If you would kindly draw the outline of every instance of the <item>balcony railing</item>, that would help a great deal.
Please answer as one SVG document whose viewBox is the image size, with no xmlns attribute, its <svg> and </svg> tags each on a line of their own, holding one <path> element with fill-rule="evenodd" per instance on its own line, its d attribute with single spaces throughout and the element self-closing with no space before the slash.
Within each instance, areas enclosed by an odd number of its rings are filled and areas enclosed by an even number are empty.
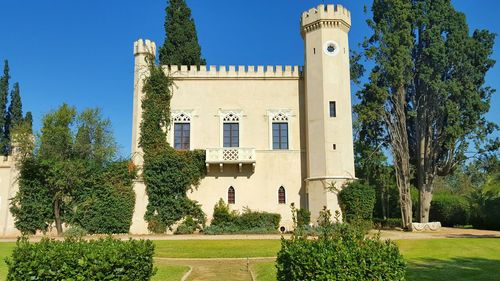
<svg viewBox="0 0 500 281">
<path fill-rule="evenodd" d="M 208 171 L 210 168 L 210 164 L 218 164 L 222 173 L 224 164 L 237 164 L 241 173 L 242 169 L 242 164 L 252 164 L 253 169 L 255 167 L 256 159 L 255 148 L 246 148 L 232 147 L 230 148 L 212 148 L 206 149 L 206 164 Z"/>
</svg>

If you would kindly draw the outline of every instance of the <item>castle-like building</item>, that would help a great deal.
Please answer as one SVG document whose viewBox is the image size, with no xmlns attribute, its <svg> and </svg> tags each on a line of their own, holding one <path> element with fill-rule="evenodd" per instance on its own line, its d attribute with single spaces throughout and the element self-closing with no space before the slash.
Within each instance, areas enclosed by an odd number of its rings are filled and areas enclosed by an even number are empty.
<svg viewBox="0 0 500 281">
<path fill-rule="evenodd" d="M 337 191 L 346 182 L 355 179 L 353 147 L 348 34 L 351 22 L 349 11 L 340 5 L 320 5 L 302 14 L 300 29 L 304 42 L 305 66 L 163 66 L 165 72 L 174 79 L 172 104 L 172 124 L 168 132 L 169 143 L 179 150 L 206 149 L 206 165 L 207 173 L 198 187 L 189 192 L 188 196 L 200 203 L 210 221 L 214 206 L 221 197 L 234 210 L 241 210 L 246 207 L 255 210 L 279 213 L 282 218 L 281 225 L 288 230 L 292 225 L 290 204 L 311 210 L 313 222 L 324 206 L 331 210 L 338 210 Z M 132 155 L 136 166 L 142 166 L 142 152 L 138 144 L 142 112 L 143 82 L 149 73 L 145 58 L 149 54 L 156 55 L 156 45 L 150 41 L 138 40 L 134 45 L 135 62 Z M 10 199 L 16 194 L 18 187 L 16 179 L 18 172 L 13 157 L 0 157 L 0 236 L 14 236 L 21 233 L 15 228 L 13 217 L 9 210 Z M 135 181 L 136 203 L 130 234 L 144 234 L 149 232 L 144 217 L 148 202 L 144 182 Z"/>
<path fill-rule="evenodd" d="M 321 5 L 302 13 L 300 31 L 304 42 L 305 66 L 163 66 L 164 72 L 173 78 L 172 124 L 168 131 L 169 142 L 176 150 L 206 149 L 206 165 L 207 173 L 198 187 L 189 192 L 188 197 L 199 202 L 210 221 L 214 206 L 221 197 L 235 210 L 249 209 L 278 213 L 282 216 L 281 225 L 289 229 L 292 225 L 290 204 L 311 210 L 313 222 L 324 206 L 331 210 L 339 210 L 336 191 L 346 182 L 355 178 L 354 168 L 348 34 L 351 25 L 350 12 L 341 5 Z M 142 166 L 142 152 L 138 144 L 142 112 L 143 80 L 149 74 L 145 58 L 148 54 L 156 55 L 155 42 L 139 40 L 134 45 L 135 67 L 132 152 L 136 166 Z M 147 225 L 143 218 L 147 204 L 144 182 L 139 181 L 135 183 L 136 206 L 131 233 L 147 233 Z"/>
</svg>

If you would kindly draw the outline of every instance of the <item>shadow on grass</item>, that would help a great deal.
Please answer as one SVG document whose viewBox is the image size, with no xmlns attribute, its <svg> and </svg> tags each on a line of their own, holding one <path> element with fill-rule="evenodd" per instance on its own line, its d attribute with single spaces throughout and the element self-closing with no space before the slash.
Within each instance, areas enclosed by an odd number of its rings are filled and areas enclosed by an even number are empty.
<svg viewBox="0 0 500 281">
<path fill-rule="evenodd" d="M 449 238 L 500 238 L 500 235 L 496 234 L 449 234 L 444 236 L 444 237 Z"/>
<path fill-rule="evenodd" d="M 407 277 L 408 280 L 461 280 L 500 280 L 500 260 L 487 259 L 481 258 L 472 258 L 461 257 L 457 258 L 452 258 L 444 260 L 440 259 L 416 259 L 408 262 Z"/>
</svg>

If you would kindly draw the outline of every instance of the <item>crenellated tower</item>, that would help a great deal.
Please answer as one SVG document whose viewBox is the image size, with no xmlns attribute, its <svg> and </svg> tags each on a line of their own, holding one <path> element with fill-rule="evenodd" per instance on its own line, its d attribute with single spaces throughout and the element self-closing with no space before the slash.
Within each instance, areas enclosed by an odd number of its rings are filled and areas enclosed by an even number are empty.
<svg viewBox="0 0 500 281">
<path fill-rule="evenodd" d="M 132 159 L 137 166 L 142 166 L 142 150 L 139 146 L 140 128 L 140 123 L 142 119 L 142 99 L 144 94 L 142 90 L 144 85 L 144 80 L 149 74 L 147 58 L 151 55 L 156 58 L 156 45 L 153 41 L 138 39 L 134 44 L 134 56 L 135 60 L 134 67 L 134 92 L 133 105 L 132 146 L 131 150 L 132 154 Z"/>
<path fill-rule="evenodd" d="M 354 158 L 353 145 L 349 55 L 348 34 L 351 25 L 350 12 L 341 5 L 320 5 L 303 13 L 301 20 L 301 32 L 305 45 L 305 76 L 306 133 L 307 169 L 306 185 L 308 196 L 308 204 L 314 220 L 324 206 L 333 211 L 338 210 L 337 190 L 347 181 L 354 179 Z"/>
</svg>

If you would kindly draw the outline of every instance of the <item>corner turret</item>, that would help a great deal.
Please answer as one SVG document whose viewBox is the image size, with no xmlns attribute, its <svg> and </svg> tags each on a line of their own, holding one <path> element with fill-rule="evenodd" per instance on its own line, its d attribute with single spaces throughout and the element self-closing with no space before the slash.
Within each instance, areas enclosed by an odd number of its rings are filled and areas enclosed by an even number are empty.
<svg viewBox="0 0 500 281">
<path fill-rule="evenodd" d="M 307 170 L 306 189 L 308 194 L 309 208 L 314 220 L 318 217 L 319 213 L 324 206 L 333 211 L 340 211 L 336 193 L 345 183 L 354 179 L 354 158 L 352 132 L 352 121 L 348 34 L 351 24 L 351 16 L 349 11 L 341 5 L 320 5 L 303 13 L 301 19 L 301 34 L 304 40 L 305 48 L 305 65 L 304 69 L 306 116 L 306 140 Z"/>
<path fill-rule="evenodd" d="M 154 41 L 140 39 L 134 42 L 134 56 L 135 60 L 134 71 L 134 98 L 133 105 L 134 109 L 132 131 L 133 129 L 132 148 L 132 159 L 135 165 L 141 168 L 143 163 L 142 150 L 139 146 L 140 128 L 140 123 L 142 112 L 141 101 L 144 95 L 143 91 L 144 79 L 149 75 L 149 71 L 147 58 L 151 55 L 156 59 L 156 45 Z"/>
<path fill-rule="evenodd" d="M 335 27 L 340 28 L 347 32 L 350 30 L 351 24 L 351 16 L 350 12 L 346 8 L 339 4 L 335 5 L 331 4 L 327 5 L 322 4 L 303 13 L 301 19 L 301 33 L 304 38 L 305 33 L 312 31 L 321 27 Z"/>
</svg>

